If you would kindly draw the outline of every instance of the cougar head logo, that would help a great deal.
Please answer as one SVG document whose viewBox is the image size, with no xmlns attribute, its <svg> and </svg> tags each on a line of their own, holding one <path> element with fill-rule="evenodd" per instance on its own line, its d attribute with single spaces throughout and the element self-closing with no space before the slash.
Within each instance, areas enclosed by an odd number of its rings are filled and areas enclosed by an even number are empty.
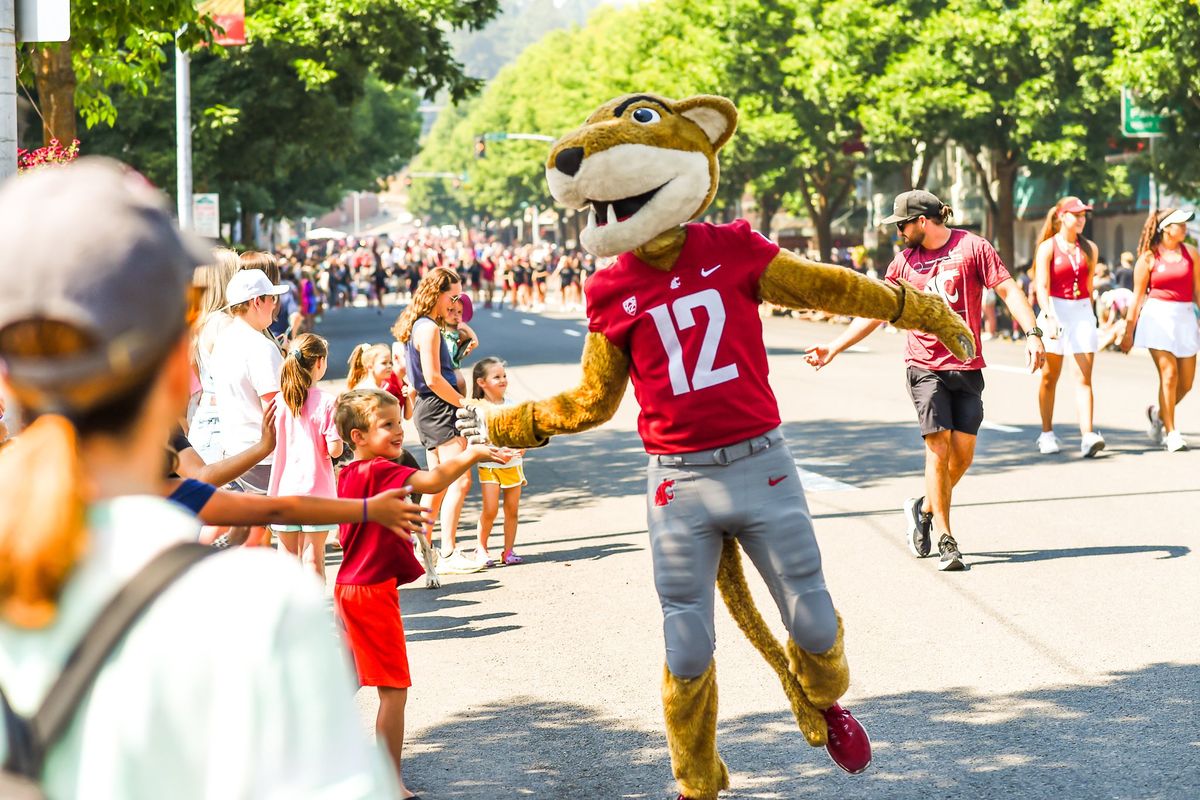
<svg viewBox="0 0 1200 800">
<path fill-rule="evenodd" d="M 737 114 L 734 104 L 722 97 L 700 95 L 677 102 L 651 93 L 620 96 L 597 108 L 580 128 L 566 135 L 553 145 L 545 168 L 551 194 L 562 205 L 578 210 L 591 206 L 588 224 L 580 236 L 583 247 L 598 257 L 611 257 L 641 246 L 663 232 L 699 216 L 710 204 L 718 186 L 719 169 L 717 154 L 736 128 Z"/>
</svg>

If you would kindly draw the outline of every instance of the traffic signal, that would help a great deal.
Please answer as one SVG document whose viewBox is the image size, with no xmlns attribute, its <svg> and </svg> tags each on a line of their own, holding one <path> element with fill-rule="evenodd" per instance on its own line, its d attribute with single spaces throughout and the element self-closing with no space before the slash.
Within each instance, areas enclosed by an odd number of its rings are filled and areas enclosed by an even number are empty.
<svg viewBox="0 0 1200 800">
<path fill-rule="evenodd" d="M 486 141 L 484 136 L 480 135 L 480 136 L 475 137 L 475 158 L 481 159 L 486 157 Z"/>
</svg>

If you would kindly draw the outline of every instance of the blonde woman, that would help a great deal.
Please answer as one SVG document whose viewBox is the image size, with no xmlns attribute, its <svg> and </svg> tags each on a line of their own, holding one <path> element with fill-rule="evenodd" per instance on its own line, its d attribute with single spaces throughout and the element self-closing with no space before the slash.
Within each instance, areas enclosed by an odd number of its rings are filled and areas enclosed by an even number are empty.
<svg viewBox="0 0 1200 800">
<path fill-rule="evenodd" d="M 1036 253 L 1034 283 L 1040 310 L 1039 325 L 1047 333 L 1044 340 L 1046 355 L 1042 370 L 1038 396 L 1042 427 L 1037 443 L 1040 454 L 1052 454 L 1060 452 L 1060 443 L 1053 430 L 1053 413 L 1057 386 L 1066 356 L 1072 356 L 1077 368 L 1076 400 L 1081 436 L 1080 450 L 1085 459 L 1094 457 L 1106 446 L 1103 436 L 1093 428 L 1094 398 L 1092 384 L 1093 365 L 1099 342 L 1098 327 L 1092 304 L 1093 273 L 1098 259 L 1098 247 L 1082 235 L 1091 207 L 1072 195 L 1060 199 L 1047 214 Z"/>
<path fill-rule="evenodd" d="M 214 263 L 200 268 L 197 272 L 198 283 L 204 286 L 200 312 L 194 331 L 192 346 L 193 367 L 199 380 L 200 388 L 199 396 L 189 420 L 188 438 L 196 452 L 206 463 L 216 463 L 224 458 L 219 417 L 217 410 L 215 389 L 210 363 L 213 346 L 218 336 L 233 319 L 228 310 L 226 288 L 235 273 L 241 268 L 238 255 L 231 250 L 219 248 L 214 251 Z"/>
<path fill-rule="evenodd" d="M 1134 277 L 1134 304 L 1130 311 L 1120 349 L 1128 353 L 1133 346 L 1149 349 L 1159 375 L 1159 404 L 1147 406 L 1150 440 L 1172 452 L 1187 450 L 1189 446 L 1177 428 L 1175 413 L 1178 404 L 1191 389 L 1195 377 L 1197 352 L 1200 348 L 1200 335 L 1195 314 L 1196 302 L 1200 295 L 1200 255 L 1196 248 L 1186 243 L 1187 232 L 1186 223 L 1194 217 L 1194 212 L 1176 209 L 1150 211 L 1140 239 Z"/>
<path fill-rule="evenodd" d="M 436 266 L 423 277 L 411 302 L 398 319 L 392 331 L 397 341 L 405 344 L 408 379 L 417 392 L 414 409 L 414 420 L 422 446 L 426 448 L 430 469 L 462 453 L 467 447 L 466 440 L 458 433 L 455 423 L 457 409 L 463 407 L 464 399 L 456 387 L 456 376 L 447 344 L 441 334 L 441 327 L 463 289 L 457 272 Z M 436 518 L 440 512 L 442 536 L 441 562 L 437 567 L 438 574 L 464 574 L 477 571 L 483 567 L 457 547 L 457 531 L 463 505 L 471 484 L 470 472 L 466 472 L 443 492 L 425 496 L 422 501 Z M 431 528 L 424 538 L 428 544 L 433 535 Z M 427 572 L 431 572 L 427 557 Z M 426 585 L 437 584 L 435 579 Z"/>
</svg>

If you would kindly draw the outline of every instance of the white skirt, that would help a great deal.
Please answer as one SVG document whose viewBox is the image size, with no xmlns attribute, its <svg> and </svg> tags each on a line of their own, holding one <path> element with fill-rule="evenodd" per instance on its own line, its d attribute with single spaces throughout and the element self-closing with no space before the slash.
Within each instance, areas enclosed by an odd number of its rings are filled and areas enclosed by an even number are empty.
<svg viewBox="0 0 1200 800">
<path fill-rule="evenodd" d="M 1094 353 L 1098 351 L 1098 325 L 1089 299 L 1070 300 L 1051 296 L 1050 303 L 1059 328 L 1058 338 L 1051 338 L 1048 331 L 1044 331 L 1043 343 L 1047 353 L 1058 355 L 1068 355 Z"/>
<path fill-rule="evenodd" d="M 1180 358 L 1195 356 L 1200 349 L 1200 330 L 1194 310 L 1195 305 L 1189 302 L 1167 301 L 1149 297 L 1143 304 L 1134 335 L 1134 347 L 1168 351 Z"/>
</svg>

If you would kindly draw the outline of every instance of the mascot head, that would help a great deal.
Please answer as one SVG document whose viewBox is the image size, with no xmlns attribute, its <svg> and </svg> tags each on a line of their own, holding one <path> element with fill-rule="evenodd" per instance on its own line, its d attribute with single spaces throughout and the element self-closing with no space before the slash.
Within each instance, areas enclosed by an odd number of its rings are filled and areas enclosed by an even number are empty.
<svg viewBox="0 0 1200 800">
<path fill-rule="evenodd" d="M 576 210 L 591 206 L 588 223 L 580 236 L 583 247 L 596 256 L 608 257 L 639 248 L 659 235 L 702 214 L 717 192 L 719 170 L 717 152 L 732 136 L 738 115 L 732 101 L 716 96 L 695 96 L 678 102 L 653 94 L 635 94 L 612 99 L 595 110 L 581 127 L 558 140 L 552 148 L 545 168 L 550 191 L 558 203 Z"/>
</svg>

